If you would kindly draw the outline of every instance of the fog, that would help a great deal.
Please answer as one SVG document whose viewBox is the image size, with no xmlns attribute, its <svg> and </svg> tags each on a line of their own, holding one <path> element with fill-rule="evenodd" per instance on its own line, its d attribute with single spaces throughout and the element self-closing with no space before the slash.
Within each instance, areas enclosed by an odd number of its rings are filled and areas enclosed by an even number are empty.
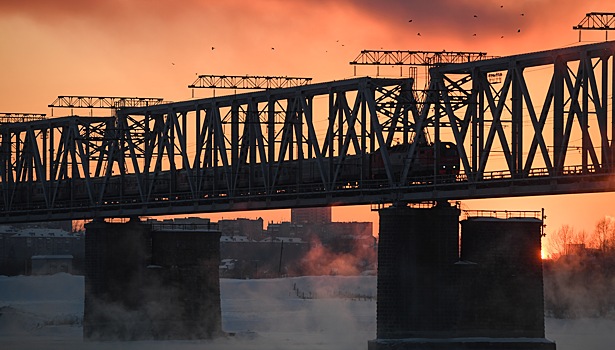
<svg viewBox="0 0 615 350">
<path fill-rule="evenodd" d="M 221 279 L 222 327 L 229 335 L 213 340 L 189 341 L 168 341 L 94 342 L 82 340 L 83 294 L 83 277 L 64 274 L 51 276 L 32 276 L 0 277 L 0 348 L 8 349 L 203 349 L 354 349 L 367 347 L 367 340 L 375 337 L 375 277 L 351 277 L 343 276 L 303 277 L 279 279 L 240 280 Z"/>
<path fill-rule="evenodd" d="M 328 276 L 275 279 L 241 280 L 221 279 L 222 327 L 228 335 L 214 340 L 168 341 L 95 342 L 82 340 L 83 295 L 84 277 L 65 274 L 58 274 L 53 276 L 22 276 L 10 277 L 0 276 L 0 348 L 9 349 L 205 349 L 367 349 L 367 341 L 375 338 L 376 318 L 376 276 Z M 578 349 L 611 349 L 615 339 L 615 321 L 601 318 L 564 319 L 546 318 L 546 336 L 557 343 L 557 350 Z"/>
</svg>

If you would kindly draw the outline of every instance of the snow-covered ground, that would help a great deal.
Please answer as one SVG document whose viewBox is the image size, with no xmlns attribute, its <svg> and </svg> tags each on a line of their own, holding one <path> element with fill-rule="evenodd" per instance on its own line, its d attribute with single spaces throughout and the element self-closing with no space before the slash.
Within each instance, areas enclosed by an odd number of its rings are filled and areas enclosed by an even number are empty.
<svg viewBox="0 0 615 350">
<path fill-rule="evenodd" d="M 331 276 L 252 280 L 221 280 L 221 293 L 223 329 L 235 335 L 214 340 L 190 341 L 84 342 L 82 338 L 83 293 L 84 277 L 65 274 L 58 274 L 53 276 L 26 276 L 10 277 L 0 276 L 0 349 L 145 349 L 149 350 L 168 349 L 367 349 L 367 340 L 375 338 L 376 312 L 376 276 L 351 277 Z M 586 350 L 613 349 L 615 342 L 615 321 L 599 319 L 563 320 L 547 318 L 546 323 L 547 338 L 555 341 L 559 350 Z"/>
</svg>

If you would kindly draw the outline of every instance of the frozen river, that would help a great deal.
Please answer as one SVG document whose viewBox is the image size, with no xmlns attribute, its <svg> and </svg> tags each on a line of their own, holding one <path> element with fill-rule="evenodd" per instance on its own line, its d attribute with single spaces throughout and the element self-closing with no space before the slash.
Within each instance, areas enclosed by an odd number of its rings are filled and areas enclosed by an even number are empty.
<svg viewBox="0 0 615 350">
<path fill-rule="evenodd" d="M 185 341 L 84 342 L 82 338 L 83 292 L 83 277 L 64 274 L 51 276 L 24 276 L 10 277 L 0 276 L 0 349 L 135 349 L 331 349 L 367 349 L 367 341 L 376 337 L 376 277 L 370 276 L 353 277 L 331 276 L 252 280 L 221 279 L 222 329 L 234 335 L 213 340 Z M 546 318 L 546 337 L 556 342 L 558 350 L 611 350 L 615 341 L 615 321 L 602 319 L 561 320 Z"/>
</svg>

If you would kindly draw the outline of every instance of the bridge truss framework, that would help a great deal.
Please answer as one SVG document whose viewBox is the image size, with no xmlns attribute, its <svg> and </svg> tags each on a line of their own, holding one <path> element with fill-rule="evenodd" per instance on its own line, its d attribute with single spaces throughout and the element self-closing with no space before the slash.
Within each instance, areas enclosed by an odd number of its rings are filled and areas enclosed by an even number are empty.
<svg viewBox="0 0 615 350">
<path fill-rule="evenodd" d="M 170 214 L 346 204 L 360 204 L 430 200 L 482 198 L 546 194 L 615 191 L 613 176 L 615 123 L 614 100 L 615 42 L 596 44 L 434 67 L 424 102 L 414 99 L 412 79 L 361 78 L 142 107 L 117 109 L 115 117 L 66 117 L 0 126 L 0 196 L 3 222 L 10 222 Z M 414 176 L 422 144 L 433 144 L 436 156 L 443 142 L 453 142 L 460 157 L 461 171 L 454 179 L 437 174 Z M 376 153 L 382 161 L 383 176 L 372 176 L 370 157 Z M 391 151 L 391 145 L 409 144 L 401 157 Z M 490 84 L 488 76 L 501 73 L 503 83 Z"/>
</svg>

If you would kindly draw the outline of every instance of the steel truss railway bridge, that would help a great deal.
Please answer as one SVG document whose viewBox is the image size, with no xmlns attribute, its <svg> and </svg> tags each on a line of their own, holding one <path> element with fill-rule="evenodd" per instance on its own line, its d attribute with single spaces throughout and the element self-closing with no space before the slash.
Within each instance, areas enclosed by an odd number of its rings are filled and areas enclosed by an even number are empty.
<svg viewBox="0 0 615 350">
<path fill-rule="evenodd" d="M 357 78 L 170 103 L 159 102 L 136 106 L 118 105 L 114 117 L 73 116 L 0 124 L 0 202 L 2 223 L 111 217 L 144 216 L 333 205 L 386 203 L 398 201 L 446 200 L 615 191 L 615 96 L 615 41 L 595 44 L 469 62 L 437 65 L 431 69 L 428 89 L 416 90 L 412 78 Z M 459 174 L 440 176 L 440 149 L 444 143 L 452 143 L 459 156 Z M 426 159 L 420 155 L 422 145 L 433 145 L 433 173 L 417 175 L 416 168 Z M 380 158 L 381 176 L 372 176 L 373 156 Z M 406 145 L 401 154 L 392 151 L 395 144 Z M 501 76 L 501 81 L 490 81 L 489 76 Z"/>
</svg>

